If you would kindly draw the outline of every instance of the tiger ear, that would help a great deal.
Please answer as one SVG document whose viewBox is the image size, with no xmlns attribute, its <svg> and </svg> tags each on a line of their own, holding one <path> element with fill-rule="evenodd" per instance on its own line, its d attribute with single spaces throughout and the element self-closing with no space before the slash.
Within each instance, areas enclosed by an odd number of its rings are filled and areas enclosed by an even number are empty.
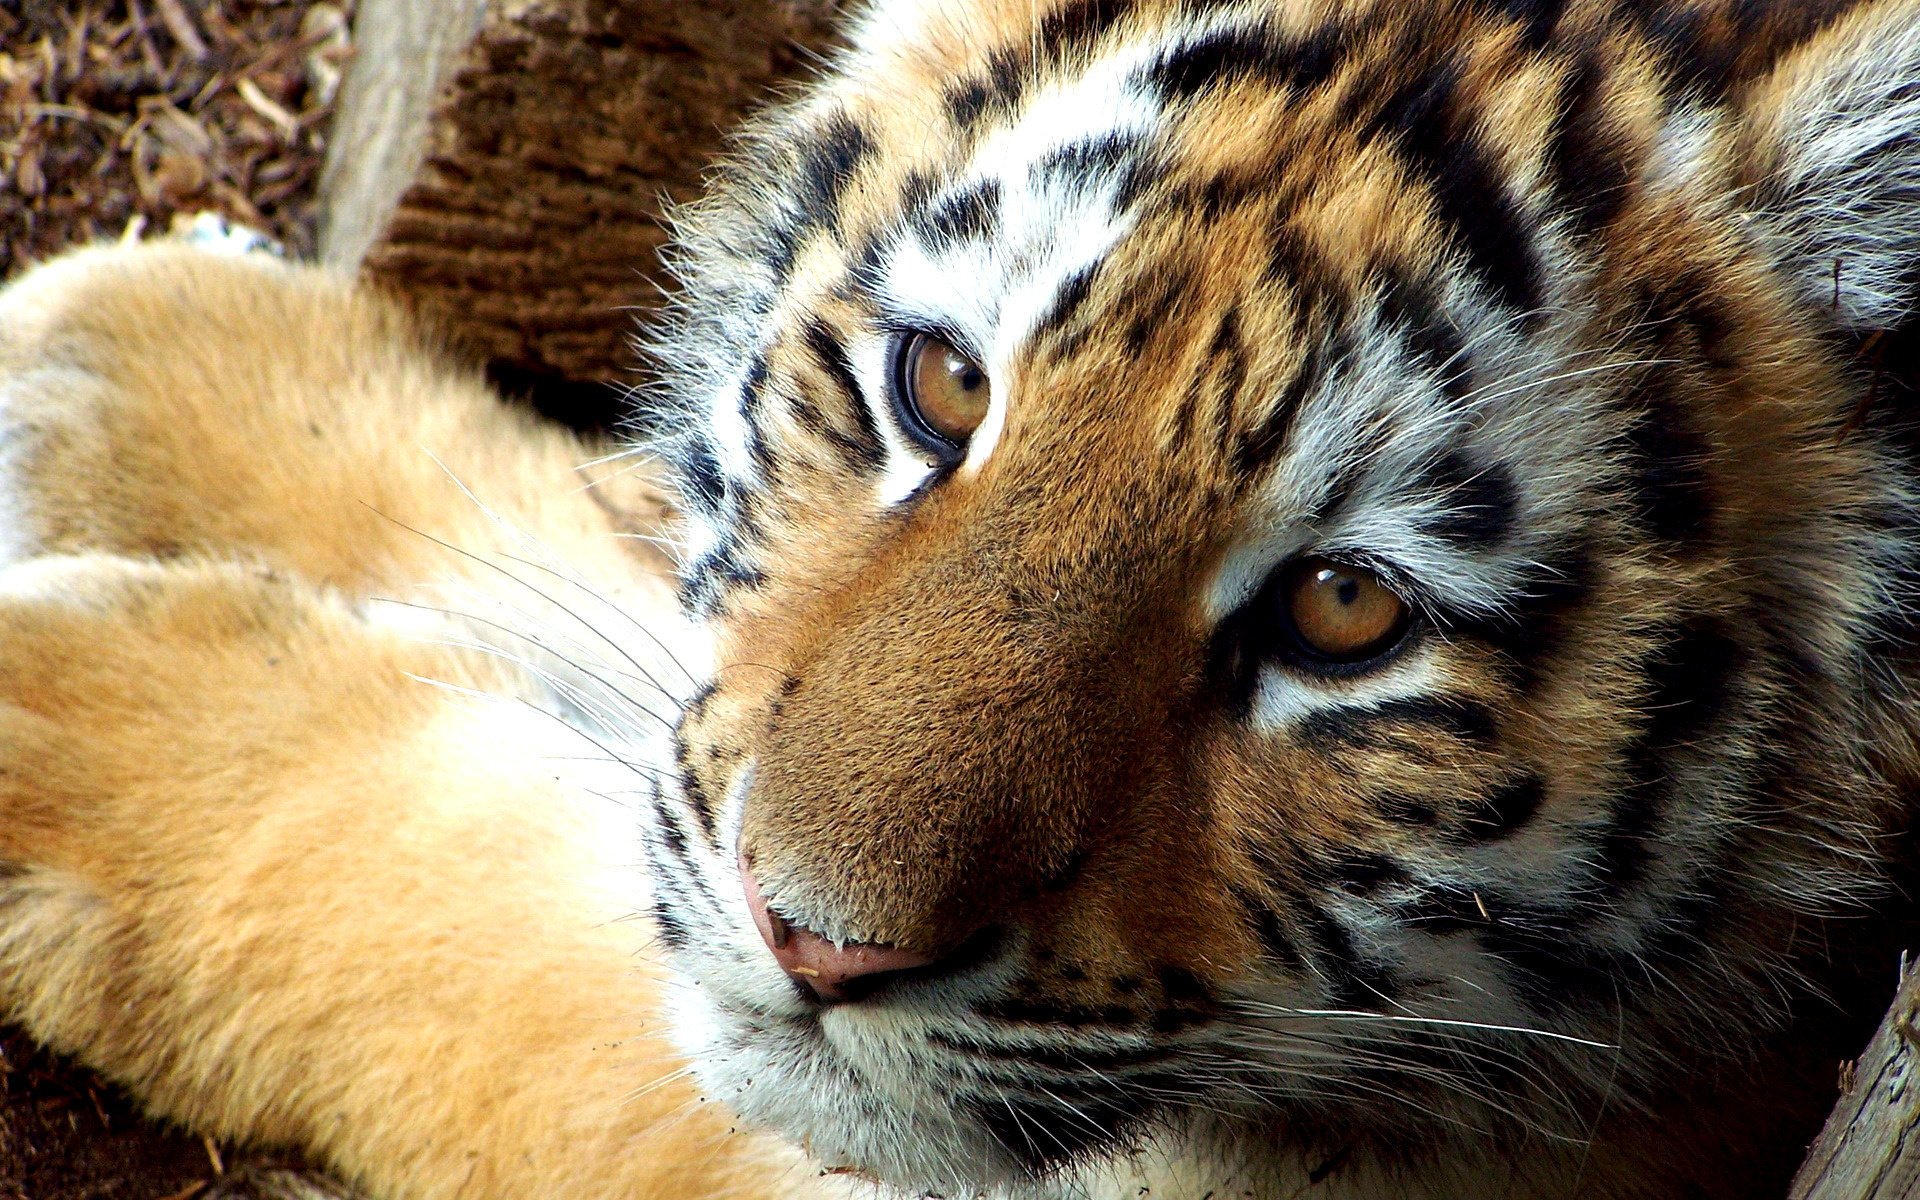
<svg viewBox="0 0 1920 1200">
<path fill-rule="evenodd" d="M 1802 294 L 1843 327 L 1859 331 L 1892 328 L 1914 309 L 1920 288 L 1920 3 L 1884 0 L 1864 5 L 1782 59 L 1739 103 L 1743 152 L 1740 170 L 1750 189 L 1738 202 L 1760 220 Z"/>
</svg>

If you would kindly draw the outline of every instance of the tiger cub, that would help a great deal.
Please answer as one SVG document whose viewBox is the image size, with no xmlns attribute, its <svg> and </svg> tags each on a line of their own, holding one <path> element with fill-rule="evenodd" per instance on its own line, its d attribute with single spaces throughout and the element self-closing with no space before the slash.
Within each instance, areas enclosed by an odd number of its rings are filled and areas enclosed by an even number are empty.
<svg viewBox="0 0 1920 1200">
<path fill-rule="evenodd" d="M 963 0 L 884 0 L 851 14 L 844 51 L 802 96 L 758 118 L 677 227 L 678 292 L 633 450 L 575 478 L 597 449 L 503 413 L 381 304 L 304 269 L 162 248 L 96 252 L 32 272 L 0 299 L 10 559 L 0 594 L 0 1009 L 196 1129 L 303 1146 L 377 1197 L 1522 1198 L 1779 1196 L 1886 998 L 1912 923 L 1920 546 L 1910 312 L 1920 294 L 1920 0 Z"/>
</svg>

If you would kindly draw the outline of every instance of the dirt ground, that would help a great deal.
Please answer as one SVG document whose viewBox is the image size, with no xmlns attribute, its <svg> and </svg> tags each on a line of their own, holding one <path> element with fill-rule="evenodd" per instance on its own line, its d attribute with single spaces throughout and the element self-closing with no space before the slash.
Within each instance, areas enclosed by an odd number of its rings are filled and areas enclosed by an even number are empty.
<svg viewBox="0 0 1920 1200">
<path fill-rule="evenodd" d="M 269 233 L 295 254 L 312 249 L 315 190 L 335 92 L 349 53 L 349 0 L 0 0 L 0 278 L 69 246 L 104 237 L 168 229 L 177 218 L 208 210 Z M 0 1200 L 219 1200 L 282 1195 L 282 1160 L 172 1133 L 145 1121 L 121 1091 L 34 1047 L 20 1032 L 0 1028 Z"/>
<path fill-rule="evenodd" d="M 335 92 L 348 55 L 351 0 L 0 0 L 0 266 L 7 273 L 70 245 L 137 229 L 165 230 L 177 214 L 209 210 L 273 235 L 295 254 L 312 249 L 314 193 Z"/>
</svg>

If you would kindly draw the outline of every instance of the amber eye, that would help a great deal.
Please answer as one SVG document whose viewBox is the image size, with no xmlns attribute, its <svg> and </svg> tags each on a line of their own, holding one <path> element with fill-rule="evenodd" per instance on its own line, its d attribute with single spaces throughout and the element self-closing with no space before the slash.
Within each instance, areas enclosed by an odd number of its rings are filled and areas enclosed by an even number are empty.
<svg viewBox="0 0 1920 1200">
<path fill-rule="evenodd" d="M 1367 660 L 1391 648 L 1407 630 L 1410 614 L 1406 604 L 1369 570 L 1310 556 L 1291 566 L 1282 596 L 1300 646 L 1314 655 L 1339 664 Z"/>
<path fill-rule="evenodd" d="M 963 446 L 985 418 L 991 397 L 991 384 L 983 368 L 939 337 L 922 332 L 908 335 L 900 345 L 895 373 L 896 402 L 909 428 L 924 440 L 936 443 L 932 448 L 950 454 Z"/>
</svg>

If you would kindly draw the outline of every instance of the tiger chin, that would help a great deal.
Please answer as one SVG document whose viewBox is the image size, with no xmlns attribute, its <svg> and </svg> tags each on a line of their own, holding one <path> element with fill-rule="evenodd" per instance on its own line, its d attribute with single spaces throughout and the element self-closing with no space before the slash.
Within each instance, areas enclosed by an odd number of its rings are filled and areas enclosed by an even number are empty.
<svg viewBox="0 0 1920 1200">
<path fill-rule="evenodd" d="M 1920 2 L 1493 3 L 883 0 L 850 13 L 846 45 L 804 93 L 757 118 L 676 227 L 676 307 L 647 337 L 659 371 L 629 446 L 581 441 L 503 408 L 393 307 L 309 268 L 161 245 L 87 251 L 29 272 L 0 295 L 6 565 L 0 589 L 0 1012 L 196 1131 L 299 1147 L 379 1200 L 472 1197 L 1540 1198 L 1780 1195 L 1912 945 L 1920 514 L 1911 314 L 1920 290 Z"/>
</svg>

